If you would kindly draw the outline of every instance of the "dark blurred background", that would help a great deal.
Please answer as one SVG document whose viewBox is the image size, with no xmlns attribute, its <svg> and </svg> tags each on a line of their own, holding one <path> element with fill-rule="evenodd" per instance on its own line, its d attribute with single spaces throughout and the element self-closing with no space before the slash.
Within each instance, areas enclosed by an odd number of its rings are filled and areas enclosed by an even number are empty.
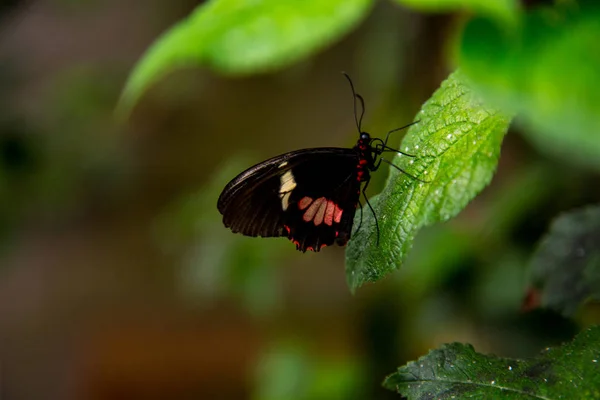
<svg viewBox="0 0 600 400">
<path fill-rule="evenodd" d="M 397 399 L 379 386 L 385 375 L 443 342 L 471 342 L 478 351 L 514 357 L 529 357 L 545 347 L 571 338 L 579 325 L 596 316 L 598 310 L 588 309 L 572 323 L 549 311 L 520 312 L 527 281 L 526 265 L 536 244 L 557 212 L 600 200 L 597 177 L 574 165 L 560 164 L 534 151 L 516 130 L 506 136 L 498 172 L 491 185 L 454 220 L 423 230 L 402 270 L 351 295 L 345 283 L 343 248 L 329 248 L 318 254 L 301 254 L 285 239 L 242 238 L 222 227 L 215 200 L 226 182 L 250 164 L 299 147 L 350 146 L 357 140 L 350 89 L 339 71 L 348 71 L 366 102 L 365 129 L 377 136 L 409 122 L 453 67 L 447 60 L 463 16 L 418 14 L 387 2 L 379 2 L 367 20 L 351 34 L 307 60 L 276 73 L 231 79 L 200 68 L 179 71 L 166 77 L 143 97 L 126 124 L 118 124 L 113 111 L 130 70 L 156 37 L 195 8 L 197 1 L 133 0 L 126 1 L 14 0 L 0 4 L 0 399 Z M 387 174 L 383 167 L 372 182 L 372 194 L 380 190 Z"/>
</svg>

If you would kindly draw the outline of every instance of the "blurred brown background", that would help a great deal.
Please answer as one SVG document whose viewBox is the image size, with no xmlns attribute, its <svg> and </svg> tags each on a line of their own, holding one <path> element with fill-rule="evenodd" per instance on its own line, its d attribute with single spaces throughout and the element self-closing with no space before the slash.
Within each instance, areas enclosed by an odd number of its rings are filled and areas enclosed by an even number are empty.
<svg viewBox="0 0 600 400">
<path fill-rule="evenodd" d="M 215 203 L 223 184 L 244 168 L 267 157 L 299 148 L 325 146 L 351 146 L 356 139 L 350 90 L 339 71 L 348 71 L 367 103 L 366 130 L 377 136 L 407 123 L 453 67 L 447 61 L 459 16 L 416 14 L 386 2 L 379 2 L 368 19 L 354 32 L 308 60 L 274 74 L 231 79 L 200 68 L 181 71 L 166 77 L 142 99 L 127 124 L 118 125 L 112 112 L 130 69 L 157 36 L 196 7 L 196 1 L 132 0 L 127 1 L 17 0 L 3 3 L 0 10 L 0 245 L 0 399 L 381 399 L 397 397 L 378 387 L 386 373 L 446 341 L 472 342 L 478 350 L 513 356 L 532 355 L 543 345 L 568 337 L 574 328 L 556 315 L 520 315 L 519 306 L 524 286 L 524 261 L 555 210 L 587 201 L 585 189 L 560 204 L 550 201 L 552 186 L 515 211 L 502 208 L 502 195 L 517 185 L 546 179 L 548 161 L 537 155 L 517 135 L 509 135 L 495 182 L 457 219 L 422 233 L 404 270 L 351 296 L 345 282 L 343 249 L 333 248 L 318 254 L 300 254 L 285 240 L 240 238 L 221 226 Z M 497 249 L 484 255 L 468 244 L 482 235 Z M 387 173 L 382 169 L 374 180 L 373 193 L 379 191 Z M 508 232 L 499 243 L 497 228 Z M 523 176 L 522 167 L 538 166 Z"/>
</svg>

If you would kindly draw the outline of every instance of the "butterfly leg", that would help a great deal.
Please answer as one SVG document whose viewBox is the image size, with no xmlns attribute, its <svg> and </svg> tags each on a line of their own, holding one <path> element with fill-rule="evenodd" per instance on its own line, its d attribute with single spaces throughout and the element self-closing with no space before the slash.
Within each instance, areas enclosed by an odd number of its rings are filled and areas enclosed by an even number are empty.
<svg viewBox="0 0 600 400">
<path fill-rule="evenodd" d="M 362 225 L 363 215 L 363 209 L 362 204 L 359 199 L 358 203 L 360 207 L 360 221 L 359 225 L 356 230 L 355 230 L 353 235 L 357 233 L 360 229 Z"/>
<path fill-rule="evenodd" d="M 404 174 L 411 178 L 411 179 L 419 181 L 423 183 L 430 183 L 430 181 L 425 181 L 421 179 L 420 179 L 413 175 L 407 172 L 393 163 L 384 158 L 380 158 L 378 163 L 375 168 L 379 168 L 379 167 L 382 161 L 388 164 Z"/>
<path fill-rule="evenodd" d="M 382 152 L 392 152 L 413 158 L 417 156 L 410 154 L 403 152 L 400 150 L 392 148 L 386 145 L 382 145 Z"/>
<path fill-rule="evenodd" d="M 376 230 L 377 234 L 377 247 L 379 244 L 379 238 L 380 232 L 378 224 L 377 216 L 367 197 L 366 192 L 367 189 L 370 182 L 370 179 L 366 181 L 365 185 L 362 190 L 362 193 L 367 205 L 368 205 L 375 219 Z M 361 224 L 362 222 L 362 213 L 361 214 Z M 362 207 L 361 206 L 361 210 L 362 212 Z"/>
</svg>

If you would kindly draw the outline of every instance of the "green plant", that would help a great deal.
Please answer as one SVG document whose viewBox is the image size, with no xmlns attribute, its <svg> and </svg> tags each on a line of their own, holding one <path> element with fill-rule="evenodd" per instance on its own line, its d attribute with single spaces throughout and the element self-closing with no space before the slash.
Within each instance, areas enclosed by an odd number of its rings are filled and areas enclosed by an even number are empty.
<svg viewBox="0 0 600 400">
<path fill-rule="evenodd" d="M 515 0 L 399 0 L 395 2 L 424 11 L 468 11 L 474 16 L 466 22 L 454 47 L 456 69 L 424 105 L 416 118 L 422 121 L 411 128 L 401 144 L 403 150 L 419 155 L 415 160 L 397 155 L 394 162 L 428 183 L 418 181 L 392 170 L 382 192 L 371 200 L 379 219 L 381 235 L 377 246 L 373 215 L 364 212 L 361 229 L 346 250 L 346 276 L 352 291 L 401 267 L 417 234 L 423 227 L 445 221 L 459 214 L 491 181 L 498 163 L 502 142 L 513 118 L 533 147 L 555 159 L 596 172 L 600 165 L 600 58 L 596 43 L 600 33 L 600 6 L 594 1 L 557 1 L 552 5 L 527 8 Z M 213 0 L 203 5 L 159 39 L 136 66 L 121 96 L 120 111 L 127 113 L 149 86 L 175 68 L 206 65 L 223 74 L 247 75 L 280 69 L 302 60 L 350 31 L 370 12 L 372 0 L 308 0 L 285 2 L 279 1 Z M 579 334 L 572 343 L 547 351 L 529 362 L 476 354 L 471 346 L 457 344 L 447 345 L 403 367 L 386 379 L 384 386 L 412 399 L 476 397 L 489 398 L 600 398 L 600 332 L 595 326 Z M 599 299 L 600 205 L 591 205 L 584 211 L 575 211 L 560 218 L 532 259 L 529 307 L 549 307 L 572 316 L 588 298 Z M 502 242 L 501 232 L 470 240 Z M 526 189 L 541 182 L 534 172 L 520 187 Z M 518 206 L 498 213 L 509 220 L 519 213 Z M 431 261 L 440 267 L 444 260 Z M 576 271 L 568 268 L 576 263 Z"/>
</svg>

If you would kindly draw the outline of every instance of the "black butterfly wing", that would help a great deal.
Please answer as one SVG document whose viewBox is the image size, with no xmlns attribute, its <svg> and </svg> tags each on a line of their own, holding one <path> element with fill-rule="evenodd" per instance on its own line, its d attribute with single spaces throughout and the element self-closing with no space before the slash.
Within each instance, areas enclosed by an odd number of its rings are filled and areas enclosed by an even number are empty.
<svg viewBox="0 0 600 400">
<path fill-rule="evenodd" d="M 223 216 L 223 223 L 233 231 L 249 236 L 259 236 L 266 237 L 285 236 L 294 242 L 299 250 L 304 251 L 308 250 L 319 251 L 322 247 L 334 244 L 345 245 L 350 238 L 353 220 L 360 191 L 357 169 L 359 157 L 355 150 L 342 148 L 317 148 L 294 151 L 275 157 L 256 165 L 241 173 L 226 186 L 220 196 L 217 207 Z"/>
</svg>

